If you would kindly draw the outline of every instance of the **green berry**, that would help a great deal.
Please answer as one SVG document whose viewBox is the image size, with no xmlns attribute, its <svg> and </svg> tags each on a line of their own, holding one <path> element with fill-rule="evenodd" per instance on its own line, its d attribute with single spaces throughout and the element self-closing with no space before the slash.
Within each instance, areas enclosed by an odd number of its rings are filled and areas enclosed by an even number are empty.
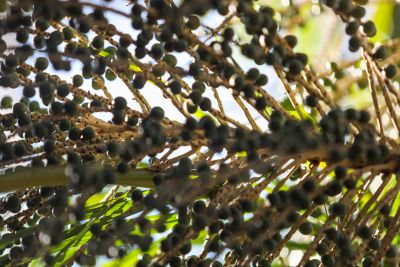
<svg viewBox="0 0 400 267">
<path fill-rule="evenodd" d="M 200 20 L 198 16 L 192 15 L 191 16 L 190 15 L 186 24 L 189 29 L 192 30 L 196 30 L 200 25 Z"/>
<path fill-rule="evenodd" d="M 116 97 L 114 100 L 114 109 L 118 110 L 122 110 L 126 108 L 127 106 L 127 100 L 123 97 Z"/>
<path fill-rule="evenodd" d="M 165 113 L 164 115 L 164 110 L 160 107 L 156 107 L 152 108 L 149 115 L 151 116 L 149 117 L 157 121 L 161 121 L 164 117 Z"/>
<path fill-rule="evenodd" d="M 82 131 L 82 138 L 85 140 L 89 140 L 94 138 L 95 136 L 95 132 L 93 128 L 88 126 L 89 127 L 85 127 Z"/>
<path fill-rule="evenodd" d="M 49 60 L 48 62 L 47 58 L 43 57 L 38 57 L 36 60 L 35 65 L 35 69 L 36 67 L 39 71 L 43 71 L 47 69 L 49 65 Z"/>
<path fill-rule="evenodd" d="M 95 49 L 99 49 L 98 50 L 103 48 L 104 46 L 104 40 L 102 36 L 96 36 L 92 41 L 92 45 Z"/>
<path fill-rule="evenodd" d="M 26 85 L 23 90 L 23 95 L 26 97 L 30 98 L 34 96 L 35 96 L 36 93 L 35 88 L 34 86 L 30 85 Z"/>
<path fill-rule="evenodd" d="M 397 69 L 395 65 L 391 64 L 390 64 L 384 68 L 385 76 L 390 79 L 394 78 L 395 77 L 397 73 Z"/>
<path fill-rule="evenodd" d="M 72 81 L 73 81 L 73 85 L 76 87 L 78 87 L 82 86 L 84 81 L 82 76 L 80 75 L 74 75 Z"/>
<path fill-rule="evenodd" d="M 376 35 L 377 31 L 376 27 L 374 23 L 375 22 L 369 21 L 368 21 L 363 24 L 363 30 L 364 34 L 368 37 L 372 37 Z"/>
</svg>

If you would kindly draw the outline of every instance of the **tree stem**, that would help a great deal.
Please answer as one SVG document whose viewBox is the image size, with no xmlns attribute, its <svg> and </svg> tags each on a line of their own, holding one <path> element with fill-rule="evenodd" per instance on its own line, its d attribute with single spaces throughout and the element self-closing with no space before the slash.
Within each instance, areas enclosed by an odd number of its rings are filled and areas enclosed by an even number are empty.
<svg viewBox="0 0 400 267">
<path fill-rule="evenodd" d="M 57 186 L 66 185 L 68 182 L 68 177 L 65 172 L 65 167 L 50 167 L 44 168 L 28 168 L 18 169 L 13 172 L 9 172 L 0 176 L 0 192 L 6 192 L 23 189 L 42 186 Z M 149 188 L 153 186 L 152 180 L 153 172 L 141 169 L 135 169 L 123 174 L 117 173 L 115 184 L 130 186 L 145 187 Z"/>
</svg>

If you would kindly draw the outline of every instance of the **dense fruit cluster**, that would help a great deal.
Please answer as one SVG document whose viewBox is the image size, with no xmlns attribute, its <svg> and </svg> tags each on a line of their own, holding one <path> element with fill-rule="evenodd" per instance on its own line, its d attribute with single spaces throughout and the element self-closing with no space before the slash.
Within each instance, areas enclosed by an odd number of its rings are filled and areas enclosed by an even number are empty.
<svg viewBox="0 0 400 267">
<path fill-rule="evenodd" d="M 354 3 L 350 0 L 342 0 L 338 1 L 334 0 L 325 0 L 324 4 L 333 9 L 335 13 L 337 13 L 347 25 L 345 30 L 346 34 L 350 36 L 348 43 L 348 47 L 351 52 L 357 52 L 362 46 L 368 54 L 373 58 L 377 60 L 384 60 L 388 55 L 388 48 L 384 46 L 379 46 L 373 47 L 373 44 L 368 43 L 368 38 L 374 37 L 377 33 L 377 29 L 373 21 L 369 20 L 363 20 L 366 15 L 366 9 L 362 6 L 367 4 L 369 1 L 357 1 Z M 388 64 L 384 70 L 386 77 L 393 78 L 396 74 L 396 67 L 392 64 Z"/>
<path fill-rule="evenodd" d="M 298 39 L 289 33 L 282 37 L 277 11 L 268 6 L 258 6 L 251 0 L 229 1 L 182 1 L 178 5 L 168 0 L 128 1 L 129 10 L 116 9 L 105 1 L 104 5 L 80 1 L 19 1 L 0 3 L 7 16 L 0 20 L 0 84 L 4 90 L 20 90 L 21 100 L 6 96 L 1 99 L 0 132 L 0 164 L 5 173 L 0 178 L 0 191 L 7 192 L 0 200 L 0 224 L 4 229 L 0 239 L 0 266 L 26 266 L 35 260 L 47 266 L 95 265 L 99 257 L 107 257 L 118 265 L 130 261 L 137 266 L 271 266 L 278 263 L 285 248 L 303 251 L 297 266 L 372 266 L 398 263 L 396 242 L 400 213 L 397 203 L 399 188 L 394 174 L 399 171 L 397 142 L 386 132 L 400 128 L 396 116 L 397 108 L 390 99 L 399 96 L 391 81 L 396 79 L 396 65 L 384 61 L 392 51 L 384 46 L 375 47 L 367 40 L 377 32 L 373 21 L 364 21 L 365 11 L 362 1 L 340 0 L 323 1 L 346 23 L 350 51 L 363 50 L 366 69 L 358 84 L 367 83 L 371 90 L 374 109 L 360 110 L 338 107 L 330 95 L 336 90 L 334 81 L 346 75 L 345 69 L 332 63 L 332 74 L 318 76 L 310 69 L 307 54 L 295 51 Z M 288 96 L 283 102 L 277 100 L 265 90 L 270 78 L 260 70 L 262 66 L 274 69 Z M 144 95 L 155 86 L 170 105 L 183 116 L 179 121 L 170 112 Z M 229 95 L 248 121 L 244 123 L 225 112 L 221 88 Z M 202 19 L 210 14 L 224 19 L 216 29 L 208 29 Z M 239 38 L 230 22 L 235 18 L 243 26 L 248 42 Z M 235 60 L 234 53 L 240 53 L 254 64 L 245 71 Z M 112 15 L 130 23 L 130 33 L 124 32 L 125 22 L 113 24 Z M 118 91 L 123 84 L 132 97 L 123 97 Z M 392 125 L 382 124 L 382 115 L 390 116 Z M 201 38 L 199 31 L 210 30 L 208 39 Z M 386 101 L 387 109 L 380 109 L 379 101 Z M 268 126 L 262 130 L 258 116 Z M 188 57 L 190 62 L 182 63 L 180 57 Z M 69 79 L 60 78 L 67 72 Z M 303 236 L 306 243 L 297 242 Z"/>
</svg>

